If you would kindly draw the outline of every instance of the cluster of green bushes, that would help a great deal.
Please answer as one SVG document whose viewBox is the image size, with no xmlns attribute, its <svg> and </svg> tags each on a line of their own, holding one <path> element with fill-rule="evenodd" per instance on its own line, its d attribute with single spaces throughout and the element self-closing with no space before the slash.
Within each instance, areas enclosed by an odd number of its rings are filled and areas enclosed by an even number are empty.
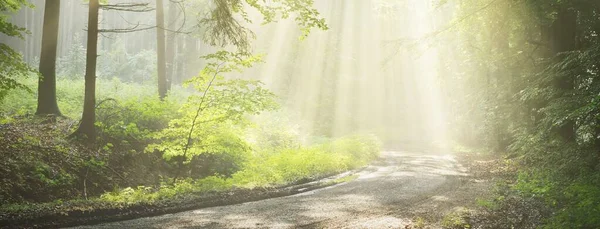
<svg viewBox="0 0 600 229">
<path fill-rule="evenodd" d="M 321 144 L 306 147 L 292 148 L 279 148 L 269 152 L 254 152 L 248 157 L 241 170 L 234 173 L 229 177 L 218 175 L 209 176 L 199 179 L 185 179 L 176 181 L 176 183 L 164 182 L 158 187 L 141 186 L 134 188 L 127 188 L 103 194 L 100 199 L 106 201 L 127 204 L 143 202 L 151 202 L 184 194 L 231 190 L 235 188 L 244 188 L 271 187 L 293 183 L 303 180 L 310 180 L 357 168 L 365 165 L 371 160 L 377 157 L 379 150 L 379 143 L 373 136 L 351 136 Z"/>
</svg>

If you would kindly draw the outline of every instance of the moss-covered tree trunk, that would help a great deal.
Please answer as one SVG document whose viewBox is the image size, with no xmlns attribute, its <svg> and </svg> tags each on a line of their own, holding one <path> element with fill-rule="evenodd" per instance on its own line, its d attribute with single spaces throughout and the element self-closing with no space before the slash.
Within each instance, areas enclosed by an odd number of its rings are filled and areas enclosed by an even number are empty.
<svg viewBox="0 0 600 229">
<path fill-rule="evenodd" d="M 38 83 L 38 101 L 36 115 L 55 115 L 60 116 L 61 114 L 57 104 L 56 91 L 56 67 L 57 45 L 59 29 L 60 5 L 60 0 L 47 0 L 45 4 L 41 50 L 39 69 L 41 76 Z"/>
</svg>

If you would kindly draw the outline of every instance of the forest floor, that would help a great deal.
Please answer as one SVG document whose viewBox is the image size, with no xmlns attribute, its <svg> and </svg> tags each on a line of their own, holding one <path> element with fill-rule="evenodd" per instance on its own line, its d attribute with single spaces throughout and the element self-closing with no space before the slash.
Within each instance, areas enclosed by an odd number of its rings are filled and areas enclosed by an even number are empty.
<svg viewBox="0 0 600 229">
<path fill-rule="evenodd" d="M 350 181 L 325 188 L 290 196 L 234 205 L 206 208 L 178 213 L 91 226 L 81 228 L 288 228 L 441 228 L 451 228 L 461 223 L 461 214 L 472 215 L 480 208 L 476 200 L 490 198 L 494 184 L 494 172 L 489 169 L 496 166 L 499 160 L 488 156 L 461 154 L 457 156 L 440 154 L 426 154 L 414 152 L 384 152 L 380 159 L 358 173 Z"/>
</svg>

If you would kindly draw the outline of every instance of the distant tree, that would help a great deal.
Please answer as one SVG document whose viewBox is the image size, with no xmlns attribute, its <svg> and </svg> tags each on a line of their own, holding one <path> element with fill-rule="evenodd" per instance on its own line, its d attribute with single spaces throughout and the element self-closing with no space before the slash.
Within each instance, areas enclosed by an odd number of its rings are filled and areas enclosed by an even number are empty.
<svg viewBox="0 0 600 229">
<path fill-rule="evenodd" d="M 26 76 L 34 70 L 24 62 L 21 54 L 15 51 L 3 42 L 0 45 L 0 101 L 4 98 L 9 90 L 20 88 L 21 89 L 29 90 L 26 86 L 18 82 L 17 78 Z M 0 3 L 0 33 L 10 37 L 16 37 L 24 40 L 23 34 L 27 32 L 25 29 L 8 22 L 8 15 L 5 14 L 15 12 L 25 6 L 31 7 L 33 6 L 24 0 L 2 0 Z"/>
<path fill-rule="evenodd" d="M 57 104 L 56 91 L 56 73 L 57 45 L 59 30 L 60 6 L 60 0 L 45 0 L 45 6 L 42 42 L 39 69 L 41 76 L 38 83 L 38 101 L 36 115 L 55 115 L 60 116 L 61 114 Z"/>
<path fill-rule="evenodd" d="M 168 24 L 165 26 L 168 28 L 165 48 L 166 56 L 166 72 L 167 90 L 170 90 L 174 80 L 175 68 L 176 67 L 175 63 L 176 39 L 177 31 L 181 28 L 173 28 L 175 24 L 178 20 L 177 19 L 177 3 L 170 0 L 168 6 L 169 4 L 168 11 Z M 182 22 L 185 23 L 185 21 Z"/>
<path fill-rule="evenodd" d="M 164 5 L 162 0 L 156 0 L 156 25 L 157 33 L 156 31 L 157 37 L 157 67 L 158 83 L 158 87 L 159 97 L 163 100 L 166 96 L 168 88 L 167 86 L 166 69 L 165 44 L 165 36 L 164 9 Z"/>
</svg>

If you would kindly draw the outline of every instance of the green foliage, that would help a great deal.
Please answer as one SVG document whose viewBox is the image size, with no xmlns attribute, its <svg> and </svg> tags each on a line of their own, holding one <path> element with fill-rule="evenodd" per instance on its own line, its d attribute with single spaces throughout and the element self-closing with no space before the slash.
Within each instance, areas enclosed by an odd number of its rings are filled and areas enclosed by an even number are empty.
<svg viewBox="0 0 600 229">
<path fill-rule="evenodd" d="M 187 81 L 186 84 L 196 90 L 200 94 L 194 94 L 188 97 L 188 101 L 182 106 L 179 112 L 180 118 L 174 119 L 169 122 L 169 127 L 154 135 L 161 143 L 149 145 L 147 151 L 152 152 L 156 150 L 161 151 L 167 160 L 175 156 L 181 156 L 189 161 L 193 156 L 205 153 L 236 152 L 241 153 L 247 151 L 248 147 L 242 138 L 244 125 L 248 123 L 247 115 L 256 115 L 263 111 L 277 108 L 274 94 L 263 88 L 260 81 L 236 79 L 227 79 L 221 74 L 236 71 L 240 71 L 242 67 L 249 67 L 261 58 L 254 56 L 249 57 L 222 51 L 204 57 L 212 61 L 202 71 L 199 75 Z"/>
<path fill-rule="evenodd" d="M 88 195 L 93 196 L 117 186 L 137 185 L 141 183 L 154 184 L 159 182 L 159 176 L 169 176 L 169 165 L 161 161 L 160 155 L 142 153 L 144 148 L 152 139 L 150 134 L 166 127 L 170 119 L 174 118 L 181 103 L 177 102 L 186 94 L 181 90 L 175 90 L 166 101 L 160 101 L 155 94 L 155 86 L 121 82 L 117 79 L 111 80 L 98 79 L 97 123 L 102 139 L 95 148 L 84 147 L 66 139 L 78 123 L 70 118 L 76 118 L 81 115 L 83 95 L 83 80 L 63 79 L 57 81 L 58 102 L 67 118 L 58 118 L 54 121 L 33 117 L 36 105 L 35 95 L 23 90 L 11 90 L 0 109 L 0 139 L 2 143 L 0 149 L 4 161 L 1 179 L 5 185 L 0 188 L 0 199 L 4 202 L 28 201 L 33 202 L 46 201 L 56 198 L 74 198 L 83 195 L 82 184 L 86 182 Z M 26 85 L 35 87 L 36 81 L 30 78 L 19 81 Z"/>
<path fill-rule="evenodd" d="M 277 148 L 268 152 L 261 152 L 255 153 L 256 156 L 250 159 L 244 169 L 237 173 L 233 174 L 232 179 L 237 186 L 250 188 L 268 185 L 275 185 L 295 182 L 302 179 L 319 177 L 344 171 L 366 165 L 371 160 L 377 157 L 380 149 L 380 144 L 377 139 L 371 136 L 350 136 L 333 141 L 308 147 L 303 147 L 287 148 L 283 147 Z"/>
<path fill-rule="evenodd" d="M 159 106 L 157 101 L 154 101 L 156 87 L 154 83 L 150 85 L 134 83 L 125 83 L 118 79 L 97 79 L 97 95 L 98 103 L 107 99 L 112 99 L 117 100 L 120 104 L 124 102 L 137 108 L 144 109 L 144 112 L 151 112 L 141 106 L 146 106 L 155 107 Z M 63 114 L 68 117 L 75 119 L 81 116 L 83 104 L 84 83 L 83 79 L 72 80 L 67 78 L 62 78 L 57 80 L 57 100 Z M 30 114 L 34 112 L 37 105 L 37 100 L 36 95 L 25 90 L 17 89 L 8 93 L 2 107 L 0 105 L 0 114 L 9 116 Z M 175 86 L 172 91 L 168 100 L 165 106 L 173 109 L 172 115 L 177 110 L 174 106 L 185 98 L 188 93 Z M 37 83 L 37 79 L 29 78 L 27 79 L 20 79 L 19 83 L 31 88 L 36 87 Z M 99 112 L 104 112 L 111 103 L 109 102 L 99 109 Z M 159 108 L 160 113 L 166 108 Z M 134 103 L 142 100 L 141 104 Z M 132 111 L 129 115 L 136 115 Z M 145 105 L 145 103 L 154 103 Z M 145 115 L 151 115 L 146 113 Z"/>
<path fill-rule="evenodd" d="M 103 137 L 117 139 L 126 144 L 143 142 L 151 139 L 152 134 L 166 128 L 170 120 L 176 117 L 178 108 L 180 104 L 171 100 L 162 101 L 155 95 L 150 97 L 129 97 L 121 100 L 107 99 L 100 101 L 97 105 L 97 126 L 102 132 Z"/>
<path fill-rule="evenodd" d="M 598 40 L 600 6 L 597 1 L 483 1 L 461 0 L 456 1 L 459 13 L 451 30 L 457 31 L 443 42 L 454 40 L 455 46 L 445 50 L 462 61 L 447 60 L 444 85 L 453 93 L 449 102 L 455 112 L 453 124 L 456 128 L 456 140 L 465 145 L 487 148 L 497 152 L 506 152 L 517 159 L 520 172 L 511 184 L 512 194 L 520 197 L 506 199 L 539 199 L 554 210 L 554 215 L 546 220 L 546 228 L 600 228 L 597 211 L 599 186 L 597 176 L 600 160 L 600 118 L 599 102 L 600 86 L 598 78 L 600 58 Z M 570 28 L 577 28 L 574 35 L 560 29 L 566 22 Z M 510 211 L 509 207 L 498 205 L 497 211 Z M 564 49 L 570 42 L 578 43 L 573 48 Z M 519 206 L 526 205 L 519 201 L 509 202 Z M 568 14 L 578 15 L 569 22 Z"/>
<path fill-rule="evenodd" d="M 103 194 L 100 199 L 111 202 L 130 204 L 143 202 L 151 203 L 157 200 L 172 198 L 178 195 L 185 195 L 191 193 L 200 193 L 229 190 L 235 187 L 242 188 L 272 187 L 297 182 L 302 180 L 318 178 L 366 165 L 370 161 L 366 160 L 376 158 L 380 150 L 378 140 L 371 136 L 351 136 L 326 143 L 308 147 L 292 148 L 280 148 L 275 152 L 254 152 L 244 165 L 242 170 L 235 173 L 229 178 L 222 177 L 217 175 L 196 180 L 188 179 L 178 180 L 175 184 L 169 183 L 164 183 L 159 187 L 155 188 L 143 186 L 135 188 L 127 188 Z M 352 176 L 336 182 L 344 182 L 357 178 Z M 359 149 L 352 149 L 358 145 Z"/>
<path fill-rule="evenodd" d="M 600 224 L 600 202 L 600 177 L 597 173 L 588 179 L 575 181 L 570 186 L 565 188 L 561 196 L 556 196 L 563 205 L 562 211 L 559 211 L 557 215 L 550 219 L 544 228 L 550 228 L 554 229 L 563 228 L 597 228 Z"/>
<path fill-rule="evenodd" d="M 441 224 L 444 229 L 467 229 L 471 228 L 471 226 L 468 222 L 467 220 L 469 213 L 466 209 L 458 209 L 444 216 L 442 220 Z"/>
<path fill-rule="evenodd" d="M 413 228 L 418 229 L 424 229 L 426 225 L 426 221 L 421 217 L 416 217 L 416 219 L 414 219 L 414 223 Z"/>
<path fill-rule="evenodd" d="M 35 70 L 23 61 L 22 55 L 14 50 L 4 43 L 0 43 L 0 104 L 7 94 L 9 90 L 17 89 L 21 89 L 29 91 L 29 88 L 19 82 L 19 78 L 25 77 Z M 24 40 L 23 34 L 27 32 L 24 28 L 21 28 L 9 22 L 8 21 L 8 14 L 16 12 L 23 6 L 30 7 L 34 7 L 25 0 L 0 0 L 0 33 L 1 33 L 9 37 L 16 37 Z"/>
<path fill-rule="evenodd" d="M 287 19 L 292 14 L 296 14 L 295 20 L 300 27 L 304 37 L 308 36 L 312 28 L 318 28 L 324 30 L 328 29 L 324 19 L 319 17 L 319 12 L 313 8 L 314 0 L 289 0 L 275 1 L 272 3 L 267 3 L 256 0 L 246 0 L 246 3 L 258 10 L 263 16 L 263 24 L 270 23 L 278 20 L 278 18 Z M 246 13 L 242 11 L 242 15 L 246 21 L 251 21 L 248 17 Z M 243 9 L 240 5 L 236 7 Z"/>
<path fill-rule="evenodd" d="M 118 38 L 111 46 L 111 50 L 102 50 L 98 60 L 98 71 L 99 77 L 106 78 L 111 78 L 115 77 L 125 82 L 135 82 L 143 84 L 146 83 L 154 83 L 156 78 L 156 59 L 156 50 L 143 50 L 135 54 L 132 54 L 127 51 L 125 42 Z"/>
<path fill-rule="evenodd" d="M 263 114 L 253 119 L 256 123 L 256 125 L 248 131 L 247 137 L 252 144 L 254 149 L 258 151 L 265 152 L 276 151 L 274 150 L 285 148 L 291 149 L 298 148 L 302 145 L 303 140 L 300 131 L 300 126 L 297 124 L 292 124 L 288 117 L 282 112 L 272 112 Z"/>
<path fill-rule="evenodd" d="M 97 69 L 98 77 L 102 79 L 108 79 L 117 78 L 124 82 L 133 82 L 143 84 L 147 84 L 154 83 L 156 72 L 156 51 L 152 50 L 143 50 L 134 54 L 128 53 L 124 42 L 120 39 L 116 39 L 109 50 L 100 50 Z M 58 59 L 57 69 L 59 76 L 67 78 L 72 80 L 77 79 L 81 79 L 85 72 L 86 59 L 85 61 L 86 51 L 80 33 L 76 33 L 66 55 Z"/>
<path fill-rule="evenodd" d="M 242 52 L 248 52 L 251 44 L 250 40 L 254 38 L 254 33 L 245 27 L 242 22 L 239 22 L 236 16 L 239 15 L 247 23 L 253 23 L 245 6 L 248 5 L 260 12 L 263 17 L 263 24 L 275 22 L 281 19 L 286 19 L 293 15 L 303 34 L 301 38 L 306 37 L 310 32 L 312 28 L 328 29 L 324 19 L 320 17 L 319 12 L 313 8 L 313 0 L 281 0 L 268 2 L 255 0 L 214 0 L 215 5 L 206 18 L 200 19 L 201 27 L 207 28 L 205 34 L 204 39 L 213 46 L 218 45 L 222 47 L 229 45 L 234 45 Z"/>
<path fill-rule="evenodd" d="M 83 44 L 82 37 L 81 33 L 76 33 L 73 37 L 72 43 L 68 50 L 66 55 L 64 55 L 57 60 L 57 71 L 59 76 L 66 77 L 70 79 L 80 79 L 85 74 L 86 56 L 86 49 Z"/>
<path fill-rule="evenodd" d="M 56 123 L 50 124 L 44 123 L 42 119 L 25 120 L 17 118 L 11 122 L 0 127 L 0 153 L 4 156 L 0 166 L 0 179 L 3 184 L 0 188 L 0 204 L 11 203 L 21 201 L 47 201 L 57 198 L 63 198 L 69 196 L 73 196 L 76 192 L 72 187 L 76 185 L 78 178 L 77 171 L 83 167 L 81 154 L 74 154 L 67 141 L 54 140 L 61 139 L 70 123 L 58 119 Z"/>
<path fill-rule="evenodd" d="M 126 204 L 130 205 L 140 203 L 152 203 L 159 200 L 163 200 L 175 198 L 179 195 L 188 195 L 192 193 L 202 193 L 228 190 L 232 188 L 231 182 L 229 180 L 216 176 L 210 176 L 196 181 L 189 179 L 176 181 L 178 182 L 174 184 L 170 184 L 164 183 L 157 189 L 151 187 L 141 186 L 134 188 L 129 187 L 124 189 L 103 194 L 99 199 L 105 201 L 112 203 Z"/>
</svg>

